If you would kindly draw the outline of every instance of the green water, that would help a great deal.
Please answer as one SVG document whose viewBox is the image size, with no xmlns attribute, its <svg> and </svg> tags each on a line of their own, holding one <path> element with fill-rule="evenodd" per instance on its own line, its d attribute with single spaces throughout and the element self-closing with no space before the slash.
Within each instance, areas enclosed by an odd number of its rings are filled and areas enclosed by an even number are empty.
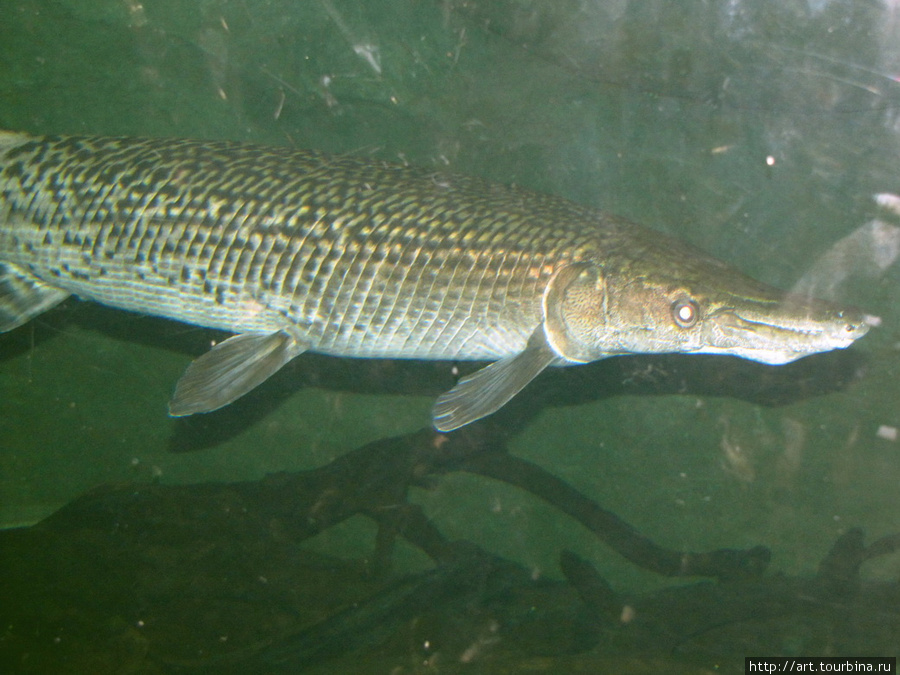
<svg viewBox="0 0 900 675">
<path fill-rule="evenodd" d="M 900 266 L 890 263 L 899 217 L 878 210 L 872 195 L 899 191 L 900 25 L 896 11 L 874 2 L 529 1 L 161 0 L 7 0 L 0 4 L 0 128 L 40 133 L 86 133 L 221 138 L 316 148 L 469 173 L 563 195 L 679 236 L 767 282 L 789 289 L 846 237 L 882 217 L 882 237 L 839 259 L 817 283 L 835 299 L 881 317 L 882 324 L 845 354 L 818 356 L 782 369 L 701 357 L 631 358 L 543 376 L 522 394 L 544 403 L 533 416 L 510 416 L 510 449 L 564 479 L 666 547 L 689 550 L 766 545 L 773 549 L 773 570 L 810 575 L 838 535 L 859 526 L 873 539 L 900 530 L 900 396 L 898 347 Z M 451 363 L 422 368 L 400 363 L 346 362 L 305 356 L 240 405 L 204 420 L 172 421 L 165 406 L 180 372 L 216 335 L 189 327 L 71 302 L 0 338 L 0 518 L 5 526 L 33 523 L 94 486 L 125 481 L 176 483 L 255 479 L 275 471 L 317 468 L 366 442 L 426 427 L 433 397 L 450 379 Z M 672 583 L 632 567 L 557 510 L 514 488 L 455 473 L 412 495 L 448 538 L 468 539 L 541 575 L 559 578 L 558 555 L 565 548 L 586 557 L 617 590 L 640 592 Z M 317 538 L 314 549 L 353 558 L 371 547 L 371 524 L 356 519 Z M 864 578 L 897 580 L 900 562 L 896 554 L 865 565 Z M 406 551 L 397 565 L 421 568 L 421 554 Z"/>
</svg>

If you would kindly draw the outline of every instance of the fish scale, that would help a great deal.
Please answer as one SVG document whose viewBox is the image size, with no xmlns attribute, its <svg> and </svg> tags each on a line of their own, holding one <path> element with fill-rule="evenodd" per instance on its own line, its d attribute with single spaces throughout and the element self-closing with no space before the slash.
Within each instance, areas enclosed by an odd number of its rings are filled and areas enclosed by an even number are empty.
<svg viewBox="0 0 900 675">
<path fill-rule="evenodd" d="M 465 359 L 498 358 L 522 349 L 528 336 L 540 319 L 540 286 L 549 271 L 540 271 L 553 252 L 523 256 L 524 248 L 542 243 L 539 228 L 510 227 L 523 198 L 513 189 L 490 190 L 512 202 L 508 212 L 486 211 L 469 193 L 484 190 L 479 180 L 447 178 L 417 169 L 327 156 L 317 152 L 243 146 L 227 142 L 61 137 L 35 141 L 23 136 L 20 144 L 5 149 L 0 176 L 4 210 L 0 219 L 0 246 L 4 260 L 26 266 L 36 275 L 80 296 L 116 306 L 239 333 L 294 328 L 317 351 L 340 355 Z M 490 317 L 502 312 L 519 316 L 518 330 L 492 331 Z M 509 278 L 524 273 L 534 284 L 510 286 Z M 555 264 L 572 257 L 558 239 Z M 450 302 L 445 302 L 447 286 L 455 289 Z M 486 221 L 493 220 L 494 231 L 483 230 Z M 28 201 L 31 194 L 42 195 L 38 203 Z M 502 299 L 492 288 L 502 286 Z M 520 252 L 511 261 L 508 251 Z"/>
<path fill-rule="evenodd" d="M 247 392 L 306 349 L 341 356 L 497 361 L 459 382 L 434 408 L 435 427 L 447 432 L 495 411 L 549 365 L 581 363 L 619 354 L 673 352 L 733 354 L 776 365 L 819 351 L 847 346 L 869 328 L 858 313 L 787 296 L 674 239 L 616 217 L 555 197 L 466 177 L 371 160 L 310 151 L 214 141 L 57 136 L 39 137 L 0 131 L 0 332 L 11 330 L 73 294 L 112 306 L 236 333 L 193 362 L 177 385 L 169 411 L 176 416 L 217 409 Z"/>
</svg>

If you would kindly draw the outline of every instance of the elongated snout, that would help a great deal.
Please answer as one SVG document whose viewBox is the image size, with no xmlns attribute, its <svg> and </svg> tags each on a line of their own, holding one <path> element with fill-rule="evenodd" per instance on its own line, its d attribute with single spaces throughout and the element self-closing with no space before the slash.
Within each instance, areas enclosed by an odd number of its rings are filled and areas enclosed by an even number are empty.
<svg viewBox="0 0 900 675">
<path fill-rule="evenodd" d="M 736 308 L 722 308 L 710 316 L 712 329 L 717 334 L 706 353 L 726 353 L 772 365 L 781 365 L 815 353 L 845 348 L 867 333 L 872 325 L 871 318 L 855 308 L 840 308 L 827 303 L 815 301 L 811 302 L 789 297 L 784 302 L 774 306 L 768 302 L 764 308 L 757 308 L 750 304 Z"/>
</svg>

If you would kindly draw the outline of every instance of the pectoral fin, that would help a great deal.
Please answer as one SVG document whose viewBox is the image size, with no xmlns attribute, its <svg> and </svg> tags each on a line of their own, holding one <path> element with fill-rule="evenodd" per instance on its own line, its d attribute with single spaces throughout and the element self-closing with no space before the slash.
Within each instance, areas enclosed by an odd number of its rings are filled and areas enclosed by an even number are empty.
<svg viewBox="0 0 900 675">
<path fill-rule="evenodd" d="M 178 417 L 203 412 L 209 412 L 227 405 L 256 387 L 305 350 L 307 346 L 285 332 L 281 331 L 271 334 L 240 334 L 229 338 L 192 362 L 177 384 L 175 392 L 169 406 L 170 415 Z"/>
<path fill-rule="evenodd" d="M 448 432 L 469 424 L 498 410 L 542 371 L 559 358 L 547 343 L 542 324 L 530 337 L 525 349 L 520 354 L 502 359 L 462 379 L 455 387 L 438 398 L 433 410 L 433 425 L 439 431 Z"/>
<path fill-rule="evenodd" d="M 50 309 L 68 297 L 71 293 L 46 284 L 36 277 L 20 267 L 9 263 L 0 263 L 0 332 L 7 332 L 25 323 L 36 316 Z"/>
</svg>

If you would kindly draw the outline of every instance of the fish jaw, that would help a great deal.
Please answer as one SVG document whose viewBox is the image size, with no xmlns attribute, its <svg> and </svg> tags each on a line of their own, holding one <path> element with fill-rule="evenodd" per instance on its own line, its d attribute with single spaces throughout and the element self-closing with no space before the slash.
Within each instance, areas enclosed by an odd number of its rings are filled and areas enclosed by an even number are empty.
<svg viewBox="0 0 900 675">
<path fill-rule="evenodd" d="M 813 354 L 839 349 L 844 349 L 866 334 L 872 325 L 864 314 L 854 309 L 845 309 L 820 301 L 810 301 L 786 295 L 781 302 L 755 303 L 746 300 L 741 306 L 720 308 L 707 317 L 705 344 L 696 353 L 728 354 L 770 365 L 783 365 Z"/>
</svg>

